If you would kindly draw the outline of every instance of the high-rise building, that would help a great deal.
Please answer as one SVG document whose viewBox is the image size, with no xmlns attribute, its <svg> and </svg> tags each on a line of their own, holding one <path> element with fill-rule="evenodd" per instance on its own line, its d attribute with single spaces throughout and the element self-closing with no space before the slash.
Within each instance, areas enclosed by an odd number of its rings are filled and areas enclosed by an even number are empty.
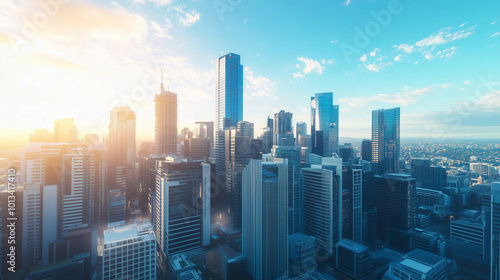
<svg viewBox="0 0 500 280">
<path fill-rule="evenodd" d="M 274 135 L 273 131 L 274 127 L 274 121 L 272 118 L 268 117 L 266 122 L 266 126 L 263 130 L 262 140 L 263 144 L 263 154 L 267 154 L 271 152 L 271 149 L 273 145 L 273 141 Z"/>
<path fill-rule="evenodd" d="M 400 107 L 390 109 L 381 109 L 372 111 L 372 170 L 377 176 L 385 173 L 399 173 L 400 143 Z"/>
<path fill-rule="evenodd" d="M 31 143 L 38 142 L 48 142 L 46 143 L 54 142 L 54 134 L 48 131 L 50 130 L 46 129 L 35 129 L 33 134 L 30 134 L 29 138 L 29 142 Z"/>
<path fill-rule="evenodd" d="M 291 235 L 288 238 L 288 256 L 289 262 L 288 267 L 289 273 L 289 277 L 293 277 L 308 273 L 314 271 L 315 267 L 315 238 L 304 234 L 299 232 Z"/>
<path fill-rule="evenodd" d="M 344 191 L 348 191 L 352 207 L 350 209 L 346 209 L 346 205 L 343 205 L 343 210 L 349 210 L 343 213 L 348 213 L 350 222 L 346 224 L 352 225 L 352 227 L 346 230 L 344 227 L 344 232 L 348 232 L 349 234 L 342 237 L 347 238 L 352 240 L 357 243 L 362 244 L 363 226 L 363 194 L 362 196 L 363 188 L 363 171 L 361 166 L 357 165 L 351 165 L 344 168 L 343 171 L 342 182 Z"/>
<path fill-rule="evenodd" d="M 156 191 L 155 200 L 155 222 L 156 238 L 163 257 L 199 248 L 210 243 L 210 165 L 199 161 L 187 161 L 183 159 L 166 159 L 168 160 L 159 162 L 159 167 L 157 171 Z"/>
<path fill-rule="evenodd" d="M 236 126 L 238 122 L 243 121 L 243 67 L 240 62 L 240 56 L 232 52 L 218 58 L 217 62 L 216 77 L 216 87 L 215 92 L 216 96 L 215 137 L 216 173 L 216 181 L 220 189 L 225 189 L 226 185 L 226 181 L 224 176 L 226 172 L 225 159 L 226 159 L 225 152 L 225 134 L 224 130 L 230 129 Z"/>
<path fill-rule="evenodd" d="M 109 191 L 108 202 L 108 223 L 113 223 L 122 221 L 125 222 L 126 220 L 126 200 L 125 191 L 121 189 L 115 189 Z"/>
<path fill-rule="evenodd" d="M 288 218 L 289 234 L 292 234 L 301 231 L 302 194 L 301 173 L 301 148 L 297 146 L 274 146 L 271 151 L 272 158 L 278 158 L 287 159 L 288 163 L 288 212 Z"/>
<path fill-rule="evenodd" d="M 417 187 L 436 190 L 440 190 L 447 186 L 447 176 L 446 169 L 440 166 L 431 166 L 431 161 L 427 158 L 411 158 L 411 175 L 416 179 Z"/>
<path fill-rule="evenodd" d="M 148 279 L 152 280 L 156 279 L 156 252 L 155 235 L 150 222 L 147 220 L 142 222 L 136 222 L 132 224 L 104 230 L 104 234 L 102 250 L 102 279 Z"/>
<path fill-rule="evenodd" d="M 136 114 L 128 107 L 116 107 L 111 111 L 110 118 L 108 152 L 108 187 L 111 189 L 124 189 L 128 200 L 136 196 L 137 188 L 135 181 L 135 169 L 136 147 Z"/>
<path fill-rule="evenodd" d="M 378 231 L 378 239 L 386 242 L 390 241 L 391 230 L 407 231 L 413 228 L 415 224 L 416 211 L 417 205 L 416 186 L 415 179 L 409 175 L 403 174 L 387 174 L 382 176 L 378 175 L 373 177 L 373 186 L 374 204 L 378 211 L 378 223 L 377 227 Z"/>
<path fill-rule="evenodd" d="M 210 147 L 213 147 L 214 143 L 214 122 L 212 121 L 208 121 L 200 122 L 202 121 L 198 122 L 195 122 L 195 124 L 199 125 L 200 133 L 199 137 L 208 137 L 210 141 Z M 205 131 L 204 132 L 202 135 L 201 131 Z"/>
<path fill-rule="evenodd" d="M 77 128 L 74 123 L 74 119 L 72 118 L 65 118 L 57 120 L 54 123 L 54 142 L 61 143 L 77 143 L 78 141 L 78 132 Z"/>
<path fill-rule="evenodd" d="M 372 258 L 370 252 L 368 248 L 358 243 L 352 241 L 348 239 L 344 239 L 336 243 L 336 265 L 337 269 L 344 273 L 348 276 L 358 280 L 365 280 L 372 279 L 373 275 Z"/>
<path fill-rule="evenodd" d="M 194 138 L 189 141 L 189 158 L 193 159 L 194 160 L 202 160 L 208 158 L 210 155 L 210 139 L 207 137 L 201 137 L 199 138 Z"/>
<path fill-rule="evenodd" d="M 301 121 L 300 121 L 296 123 L 296 138 L 300 137 L 298 136 L 301 135 L 307 135 L 307 124 L 305 122 Z"/>
<path fill-rule="evenodd" d="M 326 157 L 332 156 L 333 153 L 338 153 L 339 135 L 339 105 L 333 105 L 333 92 L 328 92 L 326 93 L 317 93 L 315 97 L 311 97 L 311 131 L 312 153 Z"/>
<path fill-rule="evenodd" d="M 492 191 L 491 204 L 491 244 L 490 273 L 491 280 L 500 280 L 500 182 L 493 182 L 491 186 Z"/>
<path fill-rule="evenodd" d="M 343 162 L 349 162 L 350 160 L 350 159 L 354 158 L 354 150 L 350 143 L 344 143 L 344 145 L 340 146 L 339 145 L 339 150 L 338 155 L 342 158 Z"/>
<path fill-rule="evenodd" d="M 247 258 L 247 265 L 248 271 L 255 280 L 274 279 L 287 275 L 288 265 L 287 196 L 288 168 L 286 159 L 275 159 L 271 162 L 263 162 L 259 160 L 252 159 L 243 171 L 243 211 L 242 238 L 242 252 Z"/>
<path fill-rule="evenodd" d="M 293 115 L 292 113 L 282 110 L 275 114 L 274 123 L 274 129 L 273 146 L 295 146 L 295 141 L 293 133 L 292 121 Z"/>
<path fill-rule="evenodd" d="M 177 149 L 177 94 L 168 90 L 165 90 L 163 82 L 163 74 L 162 79 L 160 93 L 155 95 L 155 147 L 157 155 L 170 154 L 177 154 Z"/>
<path fill-rule="evenodd" d="M 29 143 L 21 156 L 21 165 L 20 180 L 21 184 L 29 184 L 38 183 L 42 185 L 57 185 L 59 195 L 52 200 L 58 206 L 58 236 L 64 231 L 73 228 L 95 223 L 99 224 L 106 220 L 107 189 L 105 180 L 106 170 L 105 145 L 87 146 L 83 144 L 53 143 Z"/>
<path fill-rule="evenodd" d="M 365 140 L 362 140 L 361 149 L 361 158 L 366 161 L 371 162 L 372 158 L 372 144 L 371 140 L 367 139 L 363 139 Z"/>
<path fill-rule="evenodd" d="M 321 163 L 312 165 L 311 167 L 302 169 L 303 200 L 302 205 L 303 209 L 302 226 L 304 233 L 316 238 L 316 247 L 319 255 L 326 256 L 333 256 L 334 248 L 336 242 L 342 239 L 342 163 L 340 158 L 320 158 Z"/>
</svg>

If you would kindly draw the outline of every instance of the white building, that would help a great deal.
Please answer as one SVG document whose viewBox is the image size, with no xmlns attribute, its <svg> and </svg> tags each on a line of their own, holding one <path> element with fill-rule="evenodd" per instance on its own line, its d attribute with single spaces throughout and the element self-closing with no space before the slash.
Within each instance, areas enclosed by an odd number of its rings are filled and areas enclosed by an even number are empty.
<svg viewBox="0 0 500 280">
<path fill-rule="evenodd" d="M 102 253 L 103 261 L 103 279 L 137 279 L 152 280 L 156 279 L 156 245 L 154 232 L 150 222 L 147 220 L 142 222 L 137 222 L 134 224 L 112 228 L 104 231 L 104 240 Z"/>
</svg>

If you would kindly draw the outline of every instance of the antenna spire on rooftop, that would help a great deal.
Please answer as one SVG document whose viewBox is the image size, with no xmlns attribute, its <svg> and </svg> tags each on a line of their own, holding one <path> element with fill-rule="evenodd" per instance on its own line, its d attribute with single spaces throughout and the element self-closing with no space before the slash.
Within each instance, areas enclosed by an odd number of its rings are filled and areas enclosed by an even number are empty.
<svg viewBox="0 0 500 280">
<path fill-rule="evenodd" d="M 163 76 L 163 70 L 161 67 L 161 93 L 165 92 L 164 91 Z"/>
</svg>

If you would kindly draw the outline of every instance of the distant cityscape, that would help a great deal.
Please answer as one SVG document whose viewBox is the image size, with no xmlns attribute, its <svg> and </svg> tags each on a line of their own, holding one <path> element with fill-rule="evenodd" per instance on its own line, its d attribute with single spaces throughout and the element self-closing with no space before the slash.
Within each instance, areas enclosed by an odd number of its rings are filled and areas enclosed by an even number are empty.
<svg viewBox="0 0 500 280">
<path fill-rule="evenodd" d="M 53 129 L 34 129 L 24 149 L 2 149 L 0 161 L 0 230 L 2 237 L 0 247 L 1 279 L 265 279 L 356 279 L 360 280 L 429 279 L 500 279 L 500 140 L 441 140 L 405 139 L 400 130 L 403 107 L 372 110 L 371 139 L 339 138 L 343 125 L 335 92 L 310 93 L 309 120 L 297 120 L 286 110 L 270 112 L 262 131 L 255 131 L 254 124 L 243 119 L 243 111 L 260 109 L 244 107 L 243 88 L 244 73 L 240 55 L 229 53 L 217 58 L 215 86 L 215 119 L 199 119 L 194 130 L 178 127 L 178 95 L 163 85 L 163 73 L 155 97 L 154 142 L 136 142 L 136 113 L 127 106 L 116 107 L 110 111 L 109 132 L 104 139 L 91 132 L 80 139 L 74 118 L 55 119 Z"/>
</svg>

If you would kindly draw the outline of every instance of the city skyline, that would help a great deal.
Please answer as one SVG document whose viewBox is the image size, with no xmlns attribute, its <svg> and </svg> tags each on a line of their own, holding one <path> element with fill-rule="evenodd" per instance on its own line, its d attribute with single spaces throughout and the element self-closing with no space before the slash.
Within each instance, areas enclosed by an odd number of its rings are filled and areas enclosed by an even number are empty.
<svg viewBox="0 0 500 280">
<path fill-rule="evenodd" d="M 266 118 L 282 109 L 294 113 L 294 122 L 309 120 L 306 102 L 314 92 L 334 91 L 334 104 L 340 104 L 341 137 L 369 138 L 370 132 L 370 110 L 402 106 L 401 127 L 402 138 L 495 138 L 492 120 L 498 117 L 497 102 L 499 95 L 498 71 L 489 55 L 498 50 L 499 28 L 494 8 L 478 7 L 469 3 L 441 2 L 429 12 L 427 3 L 396 1 L 364 3 L 353 1 L 309 5 L 307 9 L 318 11 L 320 16 L 309 18 L 302 25 L 294 21 L 302 9 L 292 4 L 278 8 L 275 3 L 243 2 L 233 7 L 217 6 L 218 1 L 181 3 L 170 1 L 73 2 L 61 4 L 42 26 L 31 20 L 34 13 L 45 10 L 31 2 L 21 3 L 5 1 L 1 4 L 4 11 L 20 11 L 32 26 L 19 19 L 7 18 L 5 23 L 0 25 L 2 59 L 13 68 L 1 68 L 1 77 L 9 83 L 1 83 L 0 90 L 10 102 L 2 104 L 2 142 L 27 142 L 27 136 L 34 128 L 50 128 L 55 119 L 74 117 L 82 138 L 85 133 L 99 128 L 110 110 L 128 99 L 137 115 L 138 142 L 153 140 L 154 117 L 152 101 L 160 86 L 160 68 L 164 68 L 165 87 L 179 94 L 179 127 L 193 127 L 195 121 L 212 119 L 215 114 L 214 83 L 217 56 L 230 52 L 240 53 L 244 67 L 244 97 L 246 110 L 243 119 L 255 123 L 257 135 L 261 133 Z M 282 11 L 280 27 L 272 25 L 259 10 Z M 374 25 L 368 44 L 356 44 L 358 31 Z M 98 20 L 90 20 L 86 12 L 95 12 Z M 281 34 L 278 39 L 272 36 L 274 31 Z M 376 17 L 390 14 L 385 20 Z M 8 104 L 20 104 L 16 109 Z M 39 105 L 48 109 L 41 112 Z M 91 107 L 94 114 L 87 115 Z"/>
</svg>

